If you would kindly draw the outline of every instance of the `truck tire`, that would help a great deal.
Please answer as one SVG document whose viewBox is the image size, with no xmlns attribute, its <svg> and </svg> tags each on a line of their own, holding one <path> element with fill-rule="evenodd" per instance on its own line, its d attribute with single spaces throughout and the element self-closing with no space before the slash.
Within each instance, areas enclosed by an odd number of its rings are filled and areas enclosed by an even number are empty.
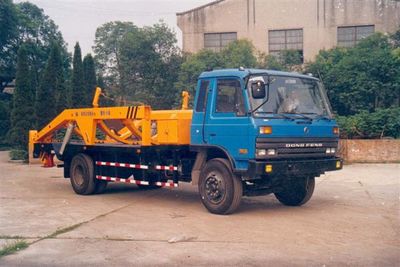
<svg viewBox="0 0 400 267">
<path fill-rule="evenodd" d="M 282 189 L 274 193 L 277 199 L 283 204 L 289 206 L 300 206 L 304 204 L 309 201 L 314 191 L 315 185 L 315 177 L 301 177 L 286 183 L 285 184 Z"/>
<path fill-rule="evenodd" d="M 75 193 L 82 195 L 88 195 L 94 193 L 96 187 L 96 183 L 94 175 L 94 166 L 93 159 L 89 156 L 85 154 L 80 153 L 73 157 L 70 167 L 70 178 L 71 184 Z"/>
<path fill-rule="evenodd" d="M 231 170 L 229 162 L 225 159 L 220 158 L 216 158 L 208 161 L 205 165 L 200 174 L 199 183 L 199 191 L 202 203 L 211 213 L 224 215 L 232 213 L 239 207 L 243 193 L 243 188 L 241 180 Z"/>
<path fill-rule="evenodd" d="M 108 182 L 103 180 L 96 180 L 95 183 L 95 189 L 94 193 L 96 194 L 100 194 L 104 192 L 106 189 Z"/>
</svg>

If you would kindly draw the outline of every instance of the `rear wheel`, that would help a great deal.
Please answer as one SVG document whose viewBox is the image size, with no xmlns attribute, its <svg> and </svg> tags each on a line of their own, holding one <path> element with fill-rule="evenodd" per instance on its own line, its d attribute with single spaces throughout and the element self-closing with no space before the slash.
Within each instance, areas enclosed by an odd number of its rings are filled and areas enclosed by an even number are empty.
<svg viewBox="0 0 400 267">
<path fill-rule="evenodd" d="M 70 179 L 73 189 L 77 194 L 84 195 L 88 195 L 94 193 L 96 186 L 96 182 L 94 176 L 94 164 L 92 159 L 90 156 L 81 153 L 74 156 L 71 162 L 70 169 Z"/>
<path fill-rule="evenodd" d="M 96 194 L 100 194 L 104 192 L 106 189 L 108 182 L 103 180 L 96 180 L 95 182 L 96 184 L 94 193 Z"/>
<path fill-rule="evenodd" d="M 314 191 L 315 185 L 315 177 L 300 177 L 289 181 L 285 183 L 279 191 L 274 193 L 277 199 L 283 204 L 289 206 L 300 206 L 304 204 L 309 201 Z"/>
<path fill-rule="evenodd" d="M 200 174 L 199 185 L 199 191 L 203 205 L 212 213 L 217 214 L 229 214 L 234 212 L 239 207 L 243 193 L 243 189 L 241 180 L 231 170 L 229 162 L 225 159 L 217 158 L 207 162 Z"/>
</svg>

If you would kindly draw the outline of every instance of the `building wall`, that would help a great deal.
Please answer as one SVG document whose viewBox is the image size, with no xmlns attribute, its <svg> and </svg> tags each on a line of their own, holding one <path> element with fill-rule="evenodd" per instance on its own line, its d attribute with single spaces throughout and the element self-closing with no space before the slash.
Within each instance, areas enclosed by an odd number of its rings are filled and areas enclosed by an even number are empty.
<svg viewBox="0 0 400 267">
<path fill-rule="evenodd" d="M 400 1 L 390 0 L 219 0 L 193 10 L 177 14 L 177 23 L 183 34 L 183 51 L 188 52 L 196 52 L 204 48 L 204 33 L 237 32 L 238 39 L 245 38 L 251 40 L 259 51 L 268 52 L 268 30 L 303 29 L 303 48 L 305 61 L 311 60 L 318 54 L 319 50 L 333 48 L 337 43 L 337 26 L 375 25 L 375 31 L 388 32 L 395 32 L 400 26 Z"/>
</svg>

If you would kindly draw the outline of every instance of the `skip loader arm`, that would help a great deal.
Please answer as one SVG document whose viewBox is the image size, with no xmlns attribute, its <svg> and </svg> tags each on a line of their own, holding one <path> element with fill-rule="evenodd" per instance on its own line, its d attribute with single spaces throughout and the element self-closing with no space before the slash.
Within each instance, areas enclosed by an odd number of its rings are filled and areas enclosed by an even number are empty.
<svg viewBox="0 0 400 267">
<path fill-rule="evenodd" d="M 120 143 L 130 145 L 135 145 L 148 146 L 162 144 L 188 144 L 190 140 L 190 129 L 192 110 L 170 110 L 152 111 L 151 107 L 146 105 L 136 106 L 112 107 L 99 107 L 98 102 L 99 98 L 102 93 L 100 88 L 96 88 L 96 92 L 93 101 L 93 108 L 66 109 L 42 129 L 40 131 L 32 130 L 29 133 L 29 145 L 30 151 L 33 151 L 34 146 L 38 144 L 43 145 L 58 142 L 54 137 L 56 132 L 61 129 L 70 127 L 85 145 L 94 145 L 98 143 Z M 116 121 L 124 127 L 119 130 L 112 129 L 108 126 L 107 121 Z M 96 139 L 96 133 L 99 129 L 107 137 L 102 140 Z M 188 96 L 186 92 L 183 96 L 185 104 L 183 108 L 187 108 Z M 70 142 L 64 138 L 64 143 Z"/>
</svg>

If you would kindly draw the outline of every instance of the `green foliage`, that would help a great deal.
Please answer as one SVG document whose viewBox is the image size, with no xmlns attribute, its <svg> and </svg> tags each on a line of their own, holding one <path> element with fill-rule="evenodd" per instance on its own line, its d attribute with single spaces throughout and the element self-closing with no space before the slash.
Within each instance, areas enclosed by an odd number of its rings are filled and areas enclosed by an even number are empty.
<svg viewBox="0 0 400 267">
<path fill-rule="evenodd" d="M 25 149 L 27 148 L 28 140 L 28 131 L 33 128 L 35 122 L 34 117 L 34 109 L 33 105 L 34 101 L 34 90 L 32 83 L 28 61 L 28 54 L 25 45 L 22 45 L 18 52 L 18 57 L 16 79 L 16 85 L 13 97 L 13 107 L 11 117 L 11 129 L 9 133 L 9 140 L 15 147 Z"/>
<path fill-rule="evenodd" d="M 240 67 L 253 68 L 257 66 L 257 59 L 254 54 L 255 49 L 251 42 L 247 40 L 243 39 L 231 43 L 225 48 L 221 52 L 221 57 L 223 64 L 223 68 L 238 68 Z"/>
<path fill-rule="evenodd" d="M 186 89 L 193 97 L 194 94 L 198 76 L 204 71 L 208 69 L 229 68 L 238 68 L 241 66 L 248 68 L 253 68 L 258 66 L 259 64 L 255 55 L 255 49 L 249 40 L 239 40 L 231 43 L 219 53 L 208 50 L 203 50 L 195 54 L 185 56 L 185 59 L 180 68 L 178 80 L 175 86 L 179 92 Z M 178 96 L 178 101 L 181 101 Z"/>
<path fill-rule="evenodd" d="M 9 39 L 15 38 L 15 35 L 17 31 L 18 20 L 17 13 L 16 9 L 11 0 L 2 0 L 0 3 L 0 25 L 2 25 L 2 27 L 0 27 L 0 47 L 2 47 L 7 44 Z"/>
<path fill-rule="evenodd" d="M 83 68 L 82 58 L 81 54 L 81 50 L 78 41 L 74 48 L 73 62 L 73 66 L 71 84 L 70 96 L 69 98 L 70 102 L 69 104 L 72 108 L 76 108 L 88 106 L 86 102 L 86 97 L 84 85 Z"/>
<path fill-rule="evenodd" d="M 204 50 L 192 55 L 185 55 L 184 61 L 180 67 L 180 69 L 177 84 L 176 82 L 175 87 L 179 90 L 185 90 L 189 92 L 192 97 L 192 101 L 195 92 L 198 76 L 204 71 L 208 69 L 212 69 L 219 68 L 223 65 L 221 57 L 219 53 L 214 52 L 210 50 Z"/>
<path fill-rule="evenodd" d="M 307 71 L 312 73 L 317 77 L 321 77 L 325 85 L 334 110 L 338 115 L 350 115 L 358 113 L 364 110 L 373 112 L 379 108 L 386 108 L 399 105 L 400 101 L 400 60 L 393 56 L 393 47 L 388 37 L 379 33 L 377 33 L 361 41 L 358 45 L 353 48 L 348 49 L 342 48 L 337 48 L 327 51 L 321 51 L 317 57 L 315 62 L 308 64 Z"/>
<path fill-rule="evenodd" d="M 67 96 L 66 91 L 62 62 L 60 50 L 57 44 L 53 44 L 47 63 L 40 80 L 40 84 L 36 92 L 35 111 L 37 124 L 37 128 L 40 129 L 44 127 L 48 123 L 61 111 L 67 107 L 66 96 Z"/>
<path fill-rule="evenodd" d="M 392 42 L 394 47 L 396 48 L 400 48 L 400 27 L 396 32 L 391 35 L 390 38 Z"/>
<path fill-rule="evenodd" d="M 301 66 L 303 62 L 302 55 L 298 50 L 285 50 L 280 53 L 280 57 L 281 57 L 280 61 L 284 67 L 284 69 L 289 71 L 293 71 L 297 69 L 300 64 Z"/>
<path fill-rule="evenodd" d="M 284 71 L 297 71 L 302 72 L 302 67 L 303 61 L 301 53 L 297 50 L 282 50 L 279 56 L 271 55 L 266 55 L 263 53 L 260 54 L 258 58 L 258 67 L 260 68 L 273 70 Z"/>
<path fill-rule="evenodd" d="M 95 70 L 95 65 L 94 60 L 91 54 L 88 54 L 84 57 L 83 62 L 83 69 L 84 87 L 85 101 L 85 105 L 89 107 L 91 105 L 97 83 L 96 75 Z"/>
<path fill-rule="evenodd" d="M 0 3 L 0 61 L 0 90 L 2 91 L 3 87 L 3 83 L 7 82 L 11 82 L 13 77 L 15 76 L 15 72 L 16 52 L 12 44 L 11 40 L 15 40 L 17 38 L 18 16 L 17 10 L 15 6 L 11 0 L 2 0 Z M 9 50 L 12 49 L 12 51 Z"/>
<path fill-rule="evenodd" d="M 173 85 L 177 78 L 179 67 L 181 63 L 181 59 L 180 52 L 176 45 L 176 40 L 175 33 L 170 30 L 165 23 L 158 23 L 150 27 L 139 28 L 131 23 L 121 22 L 111 22 L 103 25 L 96 30 L 96 37 L 94 50 L 96 54 L 95 58 L 105 83 L 106 93 L 109 95 L 114 95 L 119 100 L 119 104 L 124 104 L 127 100 L 149 104 L 154 108 L 169 108 L 174 103 L 176 94 Z"/>
<path fill-rule="evenodd" d="M 4 100 L 0 100 L 0 144 L 4 144 L 5 139 L 6 135 L 10 128 L 10 101 Z"/>
<path fill-rule="evenodd" d="M 120 51 L 121 42 L 128 32 L 137 32 L 138 28 L 130 22 L 113 21 L 115 22 L 108 22 L 97 28 L 95 35 L 95 44 L 93 48 L 95 55 L 95 60 L 99 71 L 103 76 L 104 81 L 108 88 L 122 96 L 122 92 L 119 93 L 121 80 Z"/>
<path fill-rule="evenodd" d="M 258 67 L 263 69 L 267 69 L 281 71 L 285 71 L 286 69 L 284 65 L 280 62 L 276 56 L 270 55 L 261 54 L 259 57 L 258 62 Z"/>
<path fill-rule="evenodd" d="M 40 73 L 44 68 L 51 49 L 51 44 L 56 43 L 61 47 L 61 51 L 64 71 L 67 71 L 70 63 L 68 54 L 66 49 L 66 45 L 59 30 L 52 20 L 44 14 L 42 9 L 31 3 L 25 2 L 14 4 L 10 7 L 8 1 L 2 1 L 0 4 L 0 10 L 6 6 L 8 6 L 7 12 L 9 12 L 4 19 L 8 20 L 7 26 L 3 28 L 3 24 L 0 23 L 2 30 L 6 33 L 12 31 L 12 34 L 3 34 L 5 42 L 1 44 L 0 55 L 0 83 L 2 86 L 11 81 L 16 76 L 16 70 L 17 52 L 20 46 L 24 43 L 29 55 L 30 64 L 36 73 Z M 0 20 L 3 18 L 0 11 Z M 38 83 L 38 75 L 35 82 Z"/>
<path fill-rule="evenodd" d="M 337 119 L 341 132 L 341 137 L 344 138 L 368 138 L 366 139 L 375 138 L 389 137 L 396 138 L 400 138 L 400 108 L 391 108 L 387 109 L 379 109 L 375 112 L 371 113 L 364 111 L 352 116 L 338 116 Z"/>
<path fill-rule="evenodd" d="M 20 250 L 27 248 L 30 245 L 24 240 L 16 240 L 15 242 L 8 244 L 4 246 L 0 249 L 0 257 L 1 257 L 12 254 Z"/>
<path fill-rule="evenodd" d="M 14 149 L 10 151 L 9 156 L 11 160 L 24 160 L 24 161 L 28 160 L 28 154 L 27 150 L 22 150 Z"/>
</svg>

